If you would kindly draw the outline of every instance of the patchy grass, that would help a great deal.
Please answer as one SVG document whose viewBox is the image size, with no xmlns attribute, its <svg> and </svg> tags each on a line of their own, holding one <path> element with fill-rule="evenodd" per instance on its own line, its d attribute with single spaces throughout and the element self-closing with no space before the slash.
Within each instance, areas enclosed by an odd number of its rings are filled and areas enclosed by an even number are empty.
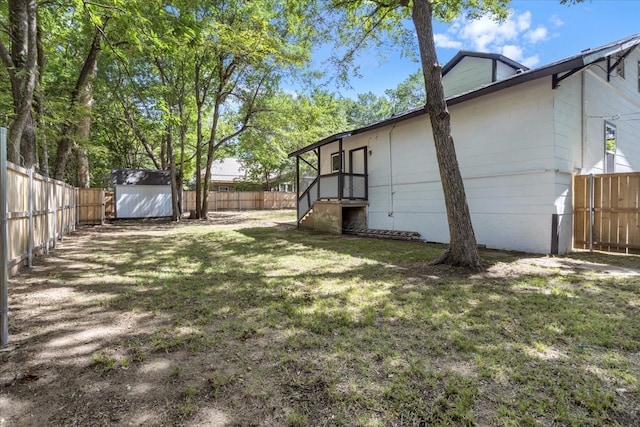
<svg viewBox="0 0 640 427">
<path fill-rule="evenodd" d="M 640 277 L 611 272 L 608 266 L 640 267 L 640 257 L 578 253 L 566 258 L 539 257 L 496 251 L 483 251 L 484 271 L 479 273 L 426 264 L 444 249 L 437 245 L 314 234 L 280 226 L 265 226 L 260 221 L 292 219 L 279 213 L 262 217 L 252 212 L 248 229 L 234 216 L 227 216 L 224 227 L 190 223 L 144 227 L 125 223 L 85 241 L 80 249 L 55 255 L 72 264 L 82 260 L 88 267 L 52 271 L 43 283 L 25 274 L 32 288 L 21 295 L 57 287 L 70 287 L 87 301 L 76 302 L 79 310 L 101 309 L 115 316 L 140 319 L 136 327 L 100 344 L 86 364 L 99 366 L 100 380 L 140 388 L 154 397 L 130 394 L 124 399 L 132 405 L 111 408 L 116 420 L 146 420 L 148 424 L 191 424 L 216 417 L 225 425 L 355 425 L 359 426 L 422 425 L 632 425 L 640 415 Z M 80 415 L 74 412 L 46 420 L 73 425 Z M 10 400 L 21 393 L 8 388 L 1 395 Z M 97 381 L 95 374 L 83 372 L 83 381 Z M 54 338 L 42 334 L 40 346 Z"/>
</svg>

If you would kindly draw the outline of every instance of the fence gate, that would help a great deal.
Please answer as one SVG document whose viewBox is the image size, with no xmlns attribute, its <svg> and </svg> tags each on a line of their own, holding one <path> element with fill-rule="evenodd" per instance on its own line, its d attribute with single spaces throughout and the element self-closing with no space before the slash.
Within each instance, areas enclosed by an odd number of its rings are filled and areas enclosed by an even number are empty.
<svg viewBox="0 0 640 427">
<path fill-rule="evenodd" d="M 574 231 L 574 249 L 591 249 L 614 252 L 635 253 L 640 253 L 640 172 L 629 173 L 604 174 L 596 175 L 578 175 L 574 177 L 574 213 L 573 217 Z"/>
<path fill-rule="evenodd" d="M 91 188 L 79 188 L 78 213 L 78 220 L 80 225 L 100 225 L 104 224 L 105 218 L 105 192 L 103 189 Z"/>
</svg>

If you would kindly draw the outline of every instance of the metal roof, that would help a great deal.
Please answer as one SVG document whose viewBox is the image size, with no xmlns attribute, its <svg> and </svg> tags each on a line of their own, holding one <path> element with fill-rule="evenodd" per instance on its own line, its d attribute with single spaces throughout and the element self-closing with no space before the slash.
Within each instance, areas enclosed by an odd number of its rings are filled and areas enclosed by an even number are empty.
<svg viewBox="0 0 640 427">
<path fill-rule="evenodd" d="M 473 90 L 452 96 L 447 99 L 447 106 L 454 105 L 511 87 L 541 78 L 551 76 L 558 76 L 560 80 L 594 63 L 602 61 L 614 54 L 635 49 L 640 43 L 640 33 L 628 37 L 597 48 L 584 50 L 580 53 L 538 68 L 528 69 L 498 81 L 487 84 Z M 427 113 L 425 107 L 419 107 L 366 126 L 346 132 L 336 134 L 290 153 L 289 157 L 297 156 L 321 146 L 346 137 L 372 130 L 423 115 Z M 442 68 L 450 69 L 449 64 L 453 61 L 460 61 L 459 53 Z M 476 56 L 494 58 L 492 54 L 475 53 Z M 496 58 L 500 57 L 506 59 L 501 55 L 495 55 Z M 509 60 L 515 64 L 517 62 Z"/>
<path fill-rule="evenodd" d="M 166 170 L 154 170 L 134 169 L 129 168 L 125 169 L 113 169 L 111 172 L 111 182 L 113 186 L 118 185 L 170 185 L 171 182 L 170 171 Z"/>
</svg>

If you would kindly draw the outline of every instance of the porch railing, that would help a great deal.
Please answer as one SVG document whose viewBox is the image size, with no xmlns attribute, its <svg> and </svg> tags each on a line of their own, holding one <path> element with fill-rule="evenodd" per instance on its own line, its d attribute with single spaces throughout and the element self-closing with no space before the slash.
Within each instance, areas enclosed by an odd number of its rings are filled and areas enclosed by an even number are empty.
<svg viewBox="0 0 640 427">
<path fill-rule="evenodd" d="M 333 173 L 331 174 L 318 176 L 300 196 L 298 199 L 297 213 L 299 222 L 311 209 L 316 200 L 368 200 L 368 178 L 366 174 Z"/>
</svg>

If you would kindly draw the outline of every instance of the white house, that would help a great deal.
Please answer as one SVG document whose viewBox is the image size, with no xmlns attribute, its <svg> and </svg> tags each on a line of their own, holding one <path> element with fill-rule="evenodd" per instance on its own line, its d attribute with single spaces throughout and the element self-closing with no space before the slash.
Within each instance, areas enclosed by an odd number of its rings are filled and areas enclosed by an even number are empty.
<svg viewBox="0 0 640 427">
<path fill-rule="evenodd" d="M 211 177 L 208 187 L 210 191 L 235 191 L 235 187 L 239 184 L 246 181 L 246 172 L 244 167 L 240 160 L 232 157 L 216 159 L 212 162 L 211 171 Z M 204 177 L 205 169 L 203 169 L 200 174 Z"/>
<path fill-rule="evenodd" d="M 443 67 L 443 82 L 451 115 L 454 141 L 478 243 L 488 247 L 543 253 L 564 253 L 572 250 L 572 178 L 574 174 L 640 171 L 640 48 L 640 33 L 604 46 L 582 51 L 577 55 L 534 69 L 529 69 L 500 55 L 461 52 Z M 351 223 L 371 229 L 415 231 L 423 240 L 447 243 L 449 238 L 445 208 L 429 119 L 424 109 L 420 108 L 359 129 L 334 135 L 289 154 L 296 158 L 298 167 L 315 168 L 318 178 L 305 192 L 298 194 L 298 220 L 303 224 L 312 218 L 316 228 L 341 232 L 327 224 L 337 217 L 343 228 Z"/>
</svg>

